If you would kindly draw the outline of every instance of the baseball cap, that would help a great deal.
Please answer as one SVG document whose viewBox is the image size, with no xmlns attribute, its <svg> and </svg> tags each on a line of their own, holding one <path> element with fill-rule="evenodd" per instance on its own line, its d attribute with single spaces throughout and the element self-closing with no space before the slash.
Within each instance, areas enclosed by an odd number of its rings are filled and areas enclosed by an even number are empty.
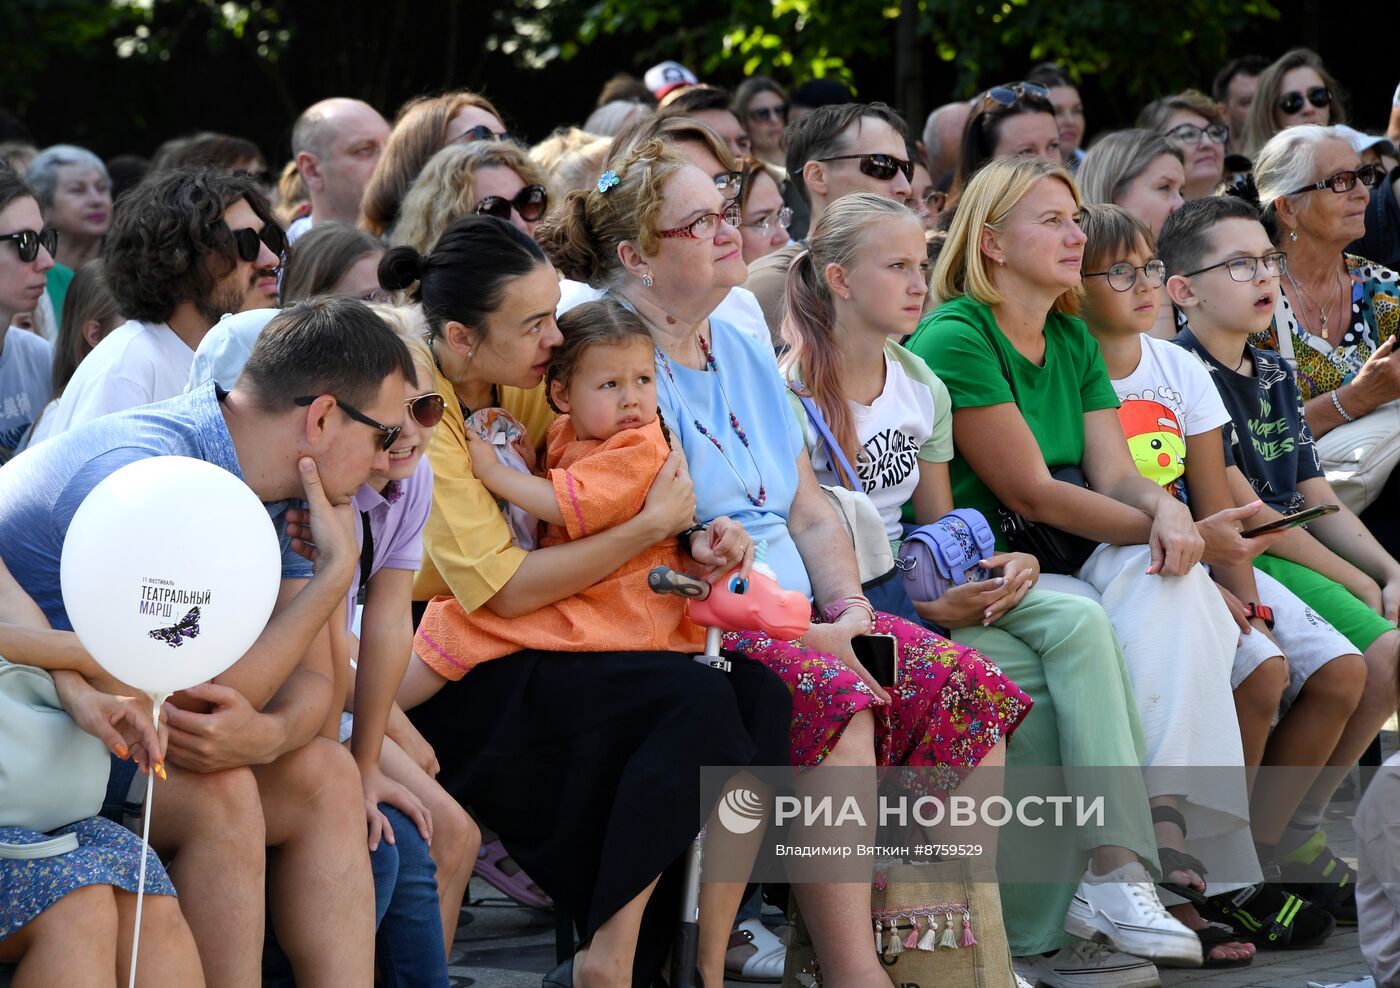
<svg viewBox="0 0 1400 988">
<path fill-rule="evenodd" d="M 658 100 L 670 92 L 681 87 L 697 85 L 699 81 L 696 75 L 689 69 L 677 62 L 668 60 L 661 62 L 646 71 L 643 82 Z"/>
</svg>

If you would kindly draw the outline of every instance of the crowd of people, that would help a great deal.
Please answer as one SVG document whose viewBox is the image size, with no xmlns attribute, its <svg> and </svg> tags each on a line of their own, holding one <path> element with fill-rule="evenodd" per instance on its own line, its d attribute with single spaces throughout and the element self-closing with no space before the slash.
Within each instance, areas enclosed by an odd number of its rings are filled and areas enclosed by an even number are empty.
<svg viewBox="0 0 1400 988">
<path fill-rule="evenodd" d="M 1158 966 L 1245 967 L 1259 951 L 1314 948 L 1354 924 L 1376 985 L 1400 986 L 1400 780 L 1380 773 L 1356 813 L 1360 873 L 1332 852 L 1323 823 L 1334 793 L 1397 709 L 1400 599 L 1400 275 L 1400 90 L 1384 137 L 1347 127 L 1348 99 L 1316 53 L 1231 60 L 1212 83 L 1151 101 L 1128 130 L 1097 131 L 1070 76 L 1051 63 L 912 121 L 827 79 L 795 89 L 752 76 L 731 93 L 672 61 L 607 82 L 589 118 L 526 147 L 491 100 L 467 90 L 411 99 L 390 120 L 359 99 L 329 97 L 300 114 L 280 173 L 250 140 L 208 132 L 167 141 L 151 159 L 104 159 L 76 145 L 0 144 L 0 665 L 43 669 L 57 708 L 111 751 L 101 813 L 51 826 L 0 810 L 0 958 L 18 985 L 114 985 L 127 976 L 140 862 L 147 861 L 139 984 L 443 987 L 470 877 L 572 921 L 579 945 L 545 985 L 653 986 L 671 950 L 686 855 L 702 819 L 701 768 L 793 766 L 800 788 L 814 766 L 919 768 L 931 796 L 1000 791 L 999 767 L 1060 767 L 1072 787 L 1113 784 L 1105 822 L 1074 833 L 1064 881 L 1002 880 L 993 915 L 1011 947 L 1006 983 L 1127 988 L 1159 984 Z M 281 584 L 267 629 L 223 675 L 171 697 L 156 728 L 146 698 L 104 672 L 73 634 L 59 574 L 65 534 L 85 495 L 124 464 L 170 453 L 212 462 L 247 482 L 282 538 Z M 811 598 L 811 627 L 792 642 L 753 628 L 724 635 L 725 675 L 690 660 L 705 638 L 681 598 L 648 593 L 645 575 L 657 564 L 702 576 L 749 573 L 757 555 L 782 587 Z M 870 884 L 794 883 L 790 894 L 818 961 L 803 977 L 834 988 L 891 988 Z M 761 917 L 786 887 L 702 882 L 697 967 L 702 983 L 782 980 L 788 951 Z M 988 523 L 980 576 L 919 600 L 895 560 L 910 529 L 978 515 Z M 894 641 L 899 674 L 886 679 L 856 656 L 870 634 Z M 148 849 L 136 834 L 150 772 L 162 781 Z M 869 506 L 865 528 L 832 509 L 833 501 Z"/>
</svg>

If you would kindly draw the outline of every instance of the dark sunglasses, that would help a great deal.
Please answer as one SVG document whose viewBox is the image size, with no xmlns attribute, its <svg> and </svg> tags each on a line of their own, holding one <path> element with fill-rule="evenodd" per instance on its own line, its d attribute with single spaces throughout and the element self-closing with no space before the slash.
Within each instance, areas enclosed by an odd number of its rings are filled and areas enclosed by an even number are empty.
<svg viewBox="0 0 1400 988">
<path fill-rule="evenodd" d="M 750 109 L 747 114 L 748 118 L 755 121 L 766 121 L 771 120 L 786 121 L 788 113 L 788 105 L 784 103 L 777 106 Z"/>
<path fill-rule="evenodd" d="M 382 433 L 381 448 L 386 451 L 391 448 L 402 430 L 402 426 L 387 426 L 367 416 L 353 407 L 335 397 L 338 407 L 349 417 Z M 300 407 L 307 407 L 316 401 L 319 395 L 297 397 L 293 403 Z"/>
<path fill-rule="evenodd" d="M 878 152 L 878 154 L 854 154 L 835 156 L 819 159 L 819 161 L 858 160 L 861 172 L 878 180 L 885 181 L 892 179 L 897 172 L 903 172 L 906 180 L 912 182 L 914 162 Z"/>
<path fill-rule="evenodd" d="M 416 424 L 424 429 L 433 428 L 441 421 L 445 410 L 445 399 L 439 393 L 429 393 L 406 399 L 404 403 Z"/>
<path fill-rule="evenodd" d="M 20 260 L 26 263 L 34 261 L 41 246 L 53 257 L 56 253 L 59 236 L 57 230 L 52 227 L 46 227 L 38 232 L 27 229 L 0 236 L 0 240 L 14 241 Z"/>
<path fill-rule="evenodd" d="M 261 231 L 245 228 L 231 231 L 239 257 L 245 262 L 254 262 L 258 258 L 261 245 L 266 245 L 270 251 L 280 259 L 285 252 L 288 244 L 285 232 L 275 223 L 264 224 Z"/>
<path fill-rule="evenodd" d="M 983 95 L 982 100 L 984 104 L 990 101 L 1008 108 L 1028 99 L 1033 103 L 1050 105 L 1049 89 L 1038 84 L 1022 81 L 1011 85 L 990 87 Z"/>
<path fill-rule="evenodd" d="M 485 125 L 476 125 L 457 137 L 452 139 L 450 143 L 484 141 L 504 141 L 512 139 L 510 134 L 506 132 L 497 133 Z"/>
<path fill-rule="evenodd" d="M 1349 170 L 1340 172 L 1314 183 L 1309 184 L 1287 194 L 1295 195 L 1316 190 L 1329 190 L 1335 193 L 1345 193 L 1351 191 L 1359 181 L 1367 188 L 1375 188 L 1385 176 L 1385 171 L 1377 165 L 1367 164 L 1353 171 Z"/>
<path fill-rule="evenodd" d="M 498 196 L 487 196 L 476 205 L 475 210 L 476 215 L 487 215 L 508 221 L 512 207 L 525 222 L 535 222 L 544 215 L 548 207 L 548 195 L 544 185 L 527 185 L 511 199 Z"/>
<path fill-rule="evenodd" d="M 1332 94 L 1324 85 L 1307 89 L 1306 94 L 1294 91 L 1283 94 L 1278 101 L 1278 107 L 1283 113 L 1291 115 L 1299 112 L 1304 107 L 1304 98 L 1316 108 L 1323 108 L 1329 106 L 1332 101 Z"/>
</svg>

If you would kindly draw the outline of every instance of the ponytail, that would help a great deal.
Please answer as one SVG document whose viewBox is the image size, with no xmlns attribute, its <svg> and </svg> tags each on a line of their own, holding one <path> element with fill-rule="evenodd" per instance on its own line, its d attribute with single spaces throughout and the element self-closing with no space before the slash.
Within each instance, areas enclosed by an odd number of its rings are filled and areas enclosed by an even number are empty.
<svg viewBox="0 0 1400 988">
<path fill-rule="evenodd" d="M 799 254 L 789 269 L 785 291 L 785 310 L 780 333 L 789 348 L 782 358 L 781 366 L 785 374 L 800 367 L 802 394 L 812 398 L 849 463 L 855 464 L 860 447 L 856 436 L 848 401 L 838 370 L 841 360 L 840 346 L 834 334 L 835 316 L 829 288 L 822 273 L 817 270 L 811 249 Z"/>
</svg>

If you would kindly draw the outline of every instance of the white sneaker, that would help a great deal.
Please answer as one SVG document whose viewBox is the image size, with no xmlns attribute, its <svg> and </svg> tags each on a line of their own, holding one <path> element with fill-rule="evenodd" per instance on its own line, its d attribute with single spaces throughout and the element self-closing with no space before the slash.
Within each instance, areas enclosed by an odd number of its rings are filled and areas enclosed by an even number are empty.
<svg viewBox="0 0 1400 988">
<path fill-rule="evenodd" d="M 1031 966 L 1027 977 L 1051 988 L 1157 988 L 1162 984 L 1156 968 L 1151 962 L 1137 957 L 1117 952 L 1099 944 L 1081 940 L 1047 958 L 1039 958 Z"/>
<path fill-rule="evenodd" d="M 1100 877 L 1086 872 L 1071 902 L 1064 923 L 1064 929 L 1073 936 L 1108 944 L 1114 949 L 1171 966 L 1200 967 L 1203 959 L 1200 941 L 1196 934 L 1169 914 L 1158 897 L 1151 879 L 1141 864 L 1134 860 Z"/>
<path fill-rule="evenodd" d="M 1307 988 L 1377 988 L 1376 983 L 1373 977 L 1368 976 L 1356 980 L 1332 983 L 1307 982 Z"/>
<path fill-rule="evenodd" d="M 1016 988 L 1035 988 L 1035 984 L 1019 974 L 1015 974 L 1016 984 Z"/>
</svg>

